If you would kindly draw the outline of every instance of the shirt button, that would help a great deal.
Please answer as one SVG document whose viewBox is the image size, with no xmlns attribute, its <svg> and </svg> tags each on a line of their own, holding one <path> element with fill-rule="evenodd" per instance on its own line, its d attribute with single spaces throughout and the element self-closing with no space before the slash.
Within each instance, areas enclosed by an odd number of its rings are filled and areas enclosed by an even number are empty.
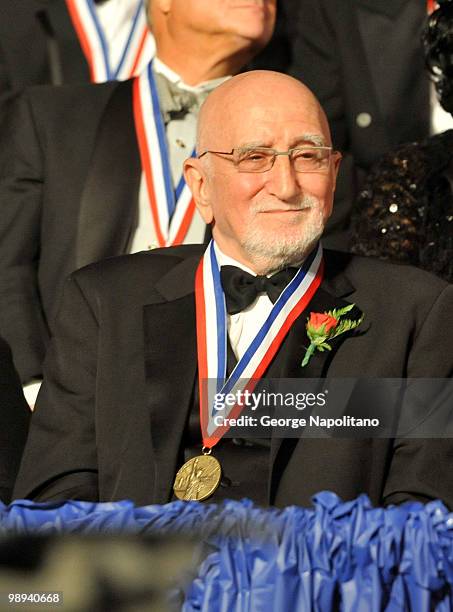
<svg viewBox="0 0 453 612">
<path fill-rule="evenodd" d="M 368 127 L 371 125 L 372 121 L 372 117 L 369 113 L 365 112 L 362 112 L 357 115 L 356 119 L 356 123 L 359 127 L 364 128 Z"/>
</svg>

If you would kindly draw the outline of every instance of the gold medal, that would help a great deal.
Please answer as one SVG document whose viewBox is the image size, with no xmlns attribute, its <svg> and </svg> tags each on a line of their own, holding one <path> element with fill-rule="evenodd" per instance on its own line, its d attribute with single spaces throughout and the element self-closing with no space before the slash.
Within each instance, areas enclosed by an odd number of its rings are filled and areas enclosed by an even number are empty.
<svg viewBox="0 0 453 612">
<path fill-rule="evenodd" d="M 210 455 L 211 449 L 208 451 L 203 450 L 203 454 L 195 457 L 189 460 L 181 467 L 177 473 L 173 487 L 176 497 L 182 500 L 188 500 L 201 501 L 211 496 L 218 487 L 220 483 L 222 473 L 220 464 L 217 459 Z"/>
</svg>

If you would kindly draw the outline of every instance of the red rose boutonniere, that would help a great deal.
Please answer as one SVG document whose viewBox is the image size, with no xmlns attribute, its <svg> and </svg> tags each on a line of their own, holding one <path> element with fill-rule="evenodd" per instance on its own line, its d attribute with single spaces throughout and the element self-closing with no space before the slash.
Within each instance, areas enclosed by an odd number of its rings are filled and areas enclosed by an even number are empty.
<svg viewBox="0 0 453 612">
<path fill-rule="evenodd" d="M 323 313 L 311 313 L 306 325 L 307 334 L 310 342 L 301 365 L 303 367 L 307 365 L 315 350 L 324 351 L 332 348 L 327 341 L 332 339 L 343 333 L 350 331 L 358 327 L 361 323 L 363 319 L 363 315 L 357 320 L 345 319 L 341 318 L 347 313 L 354 308 L 355 304 L 351 304 L 343 308 L 330 311 Z"/>
</svg>

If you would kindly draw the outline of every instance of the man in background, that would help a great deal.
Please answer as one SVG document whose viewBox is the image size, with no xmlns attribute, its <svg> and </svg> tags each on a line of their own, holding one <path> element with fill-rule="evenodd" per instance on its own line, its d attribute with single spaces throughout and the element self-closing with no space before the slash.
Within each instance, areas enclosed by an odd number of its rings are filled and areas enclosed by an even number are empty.
<svg viewBox="0 0 453 612">
<path fill-rule="evenodd" d="M 36 89 L 25 94 L 18 104 L 8 138 L 3 142 L 8 158 L 0 185 L 0 329 L 11 345 L 14 359 L 23 383 L 32 383 L 36 392 L 46 348 L 49 340 L 63 282 L 68 273 L 81 266 L 109 256 L 182 242 L 204 242 L 205 224 L 198 214 L 182 175 L 182 161 L 192 153 L 195 143 L 196 121 L 199 106 L 210 91 L 249 61 L 270 39 L 275 19 L 275 0 L 152 0 L 148 5 L 149 17 L 156 43 L 157 57 L 139 78 L 117 83 Z"/>
<path fill-rule="evenodd" d="M 0 127 L 10 105 L 11 98 L 28 86 L 42 84 L 60 85 L 64 83 L 93 82 L 103 82 L 109 80 L 122 80 L 139 73 L 150 60 L 154 52 L 154 43 L 152 35 L 146 27 L 146 15 L 142 0 L 15 0 L 15 2 L 3 2 L 0 8 Z"/>
</svg>

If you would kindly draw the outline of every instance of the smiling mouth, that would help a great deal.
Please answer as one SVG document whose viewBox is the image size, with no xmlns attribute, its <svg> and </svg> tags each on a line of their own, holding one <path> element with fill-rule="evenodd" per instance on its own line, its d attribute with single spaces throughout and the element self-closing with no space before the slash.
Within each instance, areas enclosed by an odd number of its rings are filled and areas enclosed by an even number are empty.
<svg viewBox="0 0 453 612">
<path fill-rule="evenodd" d="M 295 208 L 287 209 L 275 209 L 263 210 L 259 212 L 266 213 L 294 213 L 298 213 L 306 211 L 311 210 L 311 207 L 302 207 L 304 208 L 300 208 L 294 209 Z"/>
</svg>

